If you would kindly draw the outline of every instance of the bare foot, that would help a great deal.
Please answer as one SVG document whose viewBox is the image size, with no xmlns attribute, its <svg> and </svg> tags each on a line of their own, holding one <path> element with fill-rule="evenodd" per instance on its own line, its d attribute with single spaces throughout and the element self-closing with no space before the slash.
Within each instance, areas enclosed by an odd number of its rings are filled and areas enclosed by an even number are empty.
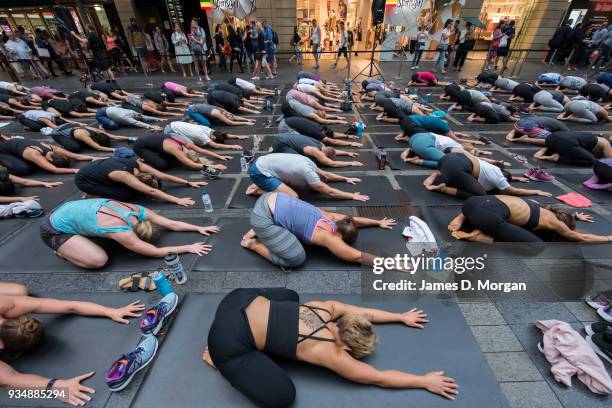
<svg viewBox="0 0 612 408">
<path fill-rule="evenodd" d="M 250 229 L 243 237 L 243 239 L 247 238 L 248 239 L 254 238 L 256 237 L 256 233 L 255 233 L 254 229 Z"/>
<path fill-rule="evenodd" d="M 262 190 L 258 188 L 255 184 L 251 184 L 251 185 L 247 187 L 245 194 L 248 195 L 260 195 L 262 194 Z"/>
<path fill-rule="evenodd" d="M 244 235 L 241 241 L 241 246 L 247 249 L 251 249 L 256 240 L 254 237 L 248 237 L 248 233 Z"/>
<path fill-rule="evenodd" d="M 454 232 L 459 231 L 459 230 L 463 224 L 464 220 L 463 217 L 460 217 L 458 216 L 450 222 L 448 226 L 448 230 L 451 232 Z"/>
<path fill-rule="evenodd" d="M 204 362 L 211 366 L 211 367 L 216 369 L 216 367 L 213 362 L 211 357 L 210 354 L 208 347 L 206 346 L 202 357 Z"/>
<path fill-rule="evenodd" d="M 451 235 L 456 239 L 460 240 L 464 239 L 465 240 L 469 240 L 474 238 L 480 234 L 480 230 L 475 230 L 469 233 L 462 231 L 453 231 Z"/>
</svg>

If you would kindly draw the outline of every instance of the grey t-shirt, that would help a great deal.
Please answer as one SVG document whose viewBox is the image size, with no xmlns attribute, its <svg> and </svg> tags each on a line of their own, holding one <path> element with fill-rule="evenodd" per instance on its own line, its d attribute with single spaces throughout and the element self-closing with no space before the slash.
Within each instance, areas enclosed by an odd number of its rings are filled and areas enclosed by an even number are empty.
<svg viewBox="0 0 612 408">
<path fill-rule="evenodd" d="M 212 112 L 216 107 L 212 105 L 206 104 L 195 104 L 191 106 L 191 110 L 196 113 L 199 113 L 209 118 L 212 116 Z"/>
<path fill-rule="evenodd" d="M 403 112 L 407 114 L 411 114 L 412 110 L 413 102 L 409 101 L 405 99 L 397 98 L 389 98 L 394 105 Z"/>
<path fill-rule="evenodd" d="M 304 156 L 286 153 L 272 153 L 258 158 L 255 163 L 259 171 L 266 176 L 278 178 L 288 185 L 298 187 L 304 187 L 308 185 L 319 183 L 321 181 L 317 172 L 317 167 L 312 160 Z"/>
<path fill-rule="evenodd" d="M 541 116 L 534 116 L 529 118 L 532 119 L 537 123 L 539 127 L 548 130 L 549 132 L 564 131 L 570 130 L 563 123 L 556 119 L 551 117 Z"/>
<path fill-rule="evenodd" d="M 295 133 L 284 133 L 278 135 L 275 139 L 273 145 L 273 151 L 276 153 L 290 153 L 304 155 L 304 148 L 311 146 L 320 149 L 322 145 L 319 141 L 304 135 Z"/>
</svg>

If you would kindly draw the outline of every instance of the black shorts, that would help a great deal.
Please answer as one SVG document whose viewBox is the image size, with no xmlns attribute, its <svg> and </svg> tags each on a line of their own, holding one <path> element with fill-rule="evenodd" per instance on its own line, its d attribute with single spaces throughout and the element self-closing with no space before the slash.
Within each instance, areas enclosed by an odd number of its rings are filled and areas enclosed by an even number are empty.
<svg viewBox="0 0 612 408">
<path fill-rule="evenodd" d="M 74 234 L 62 233 L 53 228 L 51 224 L 50 219 L 53 213 L 51 213 L 42 220 L 40 227 L 40 235 L 43 242 L 49 247 L 53 250 L 56 251 L 67 241 L 74 236 Z"/>
<path fill-rule="evenodd" d="M 507 47 L 501 47 L 497 49 L 497 56 L 502 57 L 503 57 L 507 56 L 509 52 L 509 48 Z"/>
</svg>

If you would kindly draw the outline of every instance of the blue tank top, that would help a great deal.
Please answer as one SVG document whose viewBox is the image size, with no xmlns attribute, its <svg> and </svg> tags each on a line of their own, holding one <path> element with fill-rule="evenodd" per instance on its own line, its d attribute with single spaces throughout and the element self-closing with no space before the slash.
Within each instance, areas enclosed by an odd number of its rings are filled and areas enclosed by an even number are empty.
<svg viewBox="0 0 612 408">
<path fill-rule="evenodd" d="M 133 227 L 130 218 L 132 216 L 136 216 L 139 222 L 147 219 L 144 207 L 140 206 L 135 206 L 137 211 L 133 211 L 123 208 L 111 204 L 109 199 L 85 199 L 68 202 L 62 205 L 52 213 L 50 221 L 52 227 L 60 232 L 91 237 L 101 236 L 106 233 L 131 231 Z M 127 225 L 104 227 L 99 226 L 97 220 L 97 213 L 105 207 L 118 212 Z"/>
<path fill-rule="evenodd" d="M 325 222 L 332 227 L 333 232 L 337 229 L 334 222 L 326 218 L 318 208 L 308 203 L 283 193 L 278 193 L 274 213 L 274 220 L 276 224 L 288 230 L 298 237 L 302 242 L 310 243 L 316 226 L 321 221 Z"/>
</svg>

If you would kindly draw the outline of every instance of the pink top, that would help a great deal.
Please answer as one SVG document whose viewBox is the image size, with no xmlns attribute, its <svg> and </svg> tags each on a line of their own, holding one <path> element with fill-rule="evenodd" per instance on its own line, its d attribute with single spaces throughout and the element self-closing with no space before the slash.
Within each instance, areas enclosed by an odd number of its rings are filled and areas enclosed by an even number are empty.
<svg viewBox="0 0 612 408">
<path fill-rule="evenodd" d="M 288 92 L 288 96 L 289 96 L 301 103 L 308 105 L 316 101 L 314 97 L 295 89 L 293 89 Z"/>
<path fill-rule="evenodd" d="M 30 88 L 31 92 L 42 98 L 47 99 L 48 99 L 52 98 L 55 94 L 59 94 L 63 92 L 56 89 L 44 86 L 36 86 L 38 87 L 34 87 Z"/>
<path fill-rule="evenodd" d="M 117 47 L 115 40 L 112 36 L 104 36 L 105 46 L 106 44 L 106 49 L 109 51 Z"/>
<path fill-rule="evenodd" d="M 178 90 L 176 89 L 182 85 L 172 82 L 169 81 L 164 83 L 164 87 L 174 92 L 174 91 Z"/>
<path fill-rule="evenodd" d="M 418 76 L 418 80 L 420 83 L 433 84 L 436 80 L 436 78 L 434 74 L 430 72 L 417 72 Z"/>
</svg>

